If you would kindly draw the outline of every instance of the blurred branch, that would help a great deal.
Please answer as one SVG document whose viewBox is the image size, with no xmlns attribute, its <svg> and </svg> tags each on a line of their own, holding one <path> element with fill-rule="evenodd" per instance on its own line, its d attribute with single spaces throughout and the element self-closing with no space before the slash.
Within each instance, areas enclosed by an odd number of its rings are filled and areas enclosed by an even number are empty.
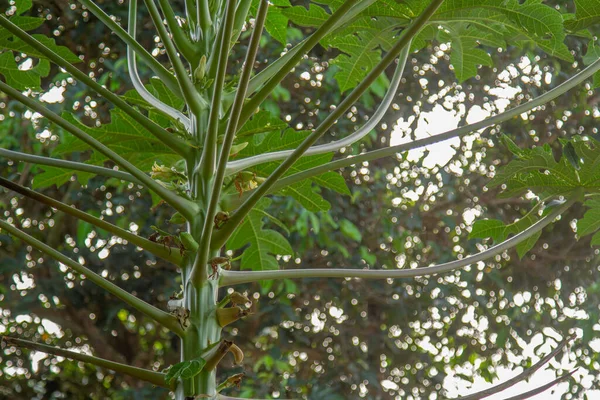
<svg viewBox="0 0 600 400">
<path fill-rule="evenodd" d="M 530 398 L 547 390 L 559 383 L 566 380 L 574 374 L 578 370 L 576 369 L 571 371 L 544 385 L 535 389 L 515 396 L 505 399 L 506 400 L 524 400 Z"/>
<path fill-rule="evenodd" d="M 526 380 L 534 374 L 539 369 L 553 358 L 569 344 L 576 336 L 573 333 L 565 338 L 559 343 L 555 349 L 536 363 L 531 367 L 525 370 L 516 376 L 500 384 L 490 388 L 465 396 L 457 398 L 457 400 L 479 400 L 505 390 L 513 386 L 518 383 Z"/>
<path fill-rule="evenodd" d="M 161 387 L 169 388 L 165 381 L 164 374 L 157 372 L 136 367 L 76 352 L 29 341 L 8 336 L 2 336 L 2 347 L 9 346 L 14 346 L 33 350 L 45 353 L 63 357 L 92 364 L 104 368 L 112 370 L 116 372 L 125 374 Z"/>
</svg>

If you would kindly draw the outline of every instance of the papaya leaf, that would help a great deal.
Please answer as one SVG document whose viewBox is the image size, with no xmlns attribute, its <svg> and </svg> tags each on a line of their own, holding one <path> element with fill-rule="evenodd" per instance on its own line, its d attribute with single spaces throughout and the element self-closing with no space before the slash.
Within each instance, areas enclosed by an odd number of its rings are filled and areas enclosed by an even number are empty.
<svg viewBox="0 0 600 400">
<path fill-rule="evenodd" d="M 226 245 L 228 250 L 233 250 L 240 249 L 247 245 L 250 245 L 243 250 L 241 261 L 241 269 L 260 270 L 265 270 L 278 269 L 278 264 L 277 255 L 292 255 L 293 251 L 289 243 L 279 232 L 269 229 L 264 229 L 264 224 L 265 210 L 271 204 L 271 200 L 267 198 L 262 198 L 255 207 L 233 233 Z"/>
</svg>

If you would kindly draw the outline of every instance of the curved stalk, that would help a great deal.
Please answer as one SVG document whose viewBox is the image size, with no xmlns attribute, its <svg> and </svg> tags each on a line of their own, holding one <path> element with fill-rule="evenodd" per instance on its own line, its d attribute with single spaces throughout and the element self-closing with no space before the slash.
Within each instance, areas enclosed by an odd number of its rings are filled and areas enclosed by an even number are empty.
<svg viewBox="0 0 600 400">
<path fill-rule="evenodd" d="M 191 132 L 191 124 L 190 119 L 181 112 L 171 107 L 159 100 L 148 91 L 143 84 L 139 76 L 137 68 L 136 54 L 131 46 L 127 45 L 127 61 L 129 76 L 134 87 L 141 97 L 160 112 L 171 118 L 178 120 L 183 124 L 187 132 Z M 131 37 L 135 39 L 136 35 L 137 15 L 137 0 L 130 0 L 129 9 L 128 28 L 128 32 Z"/>
<path fill-rule="evenodd" d="M 31 109 L 37 112 L 83 141 L 91 147 L 114 161 L 144 184 L 147 188 L 153 191 L 189 220 L 194 216 L 197 209 L 196 204 L 179 196 L 163 187 L 140 170 L 115 152 L 76 126 L 67 121 L 32 99 L 25 96 L 8 85 L 0 81 L 0 90 Z"/>
<path fill-rule="evenodd" d="M 70 170 L 86 172 L 102 176 L 119 179 L 141 185 L 143 184 L 130 174 L 120 171 L 94 165 L 71 161 L 51 158 L 23 153 L 0 148 L 0 156 L 4 157 L 11 160 L 32 163 L 32 164 L 45 165 L 58 168 L 70 169 Z"/>
<path fill-rule="evenodd" d="M 192 113 L 198 115 L 201 110 L 207 106 L 206 102 L 199 94 L 196 90 L 177 52 L 177 50 L 166 29 L 154 0 L 144 0 L 156 28 L 159 36 L 165 47 L 167 54 L 175 72 L 177 81 L 186 103 Z"/>
<path fill-rule="evenodd" d="M 360 140 L 375 128 L 384 116 L 391 104 L 395 96 L 400 85 L 410 47 L 410 41 L 403 49 L 398 59 L 398 64 L 388 90 L 373 115 L 361 128 L 344 138 L 330 143 L 310 147 L 303 155 L 306 156 L 335 152 Z M 227 175 L 230 175 L 253 166 L 264 163 L 284 159 L 292 154 L 294 150 L 283 150 L 254 156 L 230 162 L 227 165 Z"/>
<path fill-rule="evenodd" d="M 600 58 L 583 70 L 558 86 L 530 101 L 484 120 L 455 129 L 437 135 L 403 144 L 377 150 L 327 163 L 283 178 L 273 186 L 269 193 L 273 193 L 296 182 L 334 170 L 360 163 L 395 155 L 403 152 L 433 144 L 456 137 L 461 137 L 473 132 L 511 119 L 547 103 L 579 85 L 600 70 Z"/>
<path fill-rule="evenodd" d="M 131 46 L 149 68 L 153 70 L 153 71 L 170 90 L 178 96 L 181 97 L 181 91 L 174 76 L 118 24 L 91 0 L 77 0 L 87 8 L 105 25 L 115 34 L 129 46 Z"/>
<path fill-rule="evenodd" d="M 122 110 L 154 136 L 180 155 L 186 157 L 191 148 L 186 142 L 174 136 L 146 117 L 115 94 L 108 90 L 60 56 L 26 32 L 21 29 L 6 18 L 0 14 L 0 25 L 27 44 L 37 50 L 47 58 L 68 72 L 75 78 L 80 81 L 115 105 L 118 108 Z"/>
<path fill-rule="evenodd" d="M 2 342 L 14 346 L 22 348 L 27 348 L 32 350 L 83 362 L 91 364 L 120 373 L 125 374 L 160 387 L 169 388 L 165 380 L 165 374 L 132 366 L 73 351 L 68 350 L 30 341 L 8 336 L 2 336 Z"/>
<path fill-rule="evenodd" d="M 84 276 L 90 281 L 121 300 L 143 314 L 154 320 L 179 336 L 183 335 L 184 331 L 175 317 L 147 303 L 102 277 L 86 267 L 76 262 L 54 249 L 11 225 L 5 221 L 0 219 L 0 229 L 4 230 L 35 248 L 47 254 L 56 260 Z"/>
<path fill-rule="evenodd" d="M 402 33 L 398 41 L 382 59 L 337 107 L 294 151 L 290 156 L 283 161 L 240 207 L 220 231 L 215 234 L 213 238 L 212 249 L 220 248 L 242 220 L 258 202 L 269 190 L 302 155 L 352 106 L 379 76 L 394 60 L 426 23 L 435 12 L 444 0 L 432 0 L 428 6 Z"/>
<path fill-rule="evenodd" d="M 198 53 L 194 46 L 181 27 L 178 22 L 174 12 L 168 0 L 159 0 L 159 4 L 164 15 L 169 29 L 173 37 L 173 40 L 178 50 L 184 57 L 187 60 L 192 64 L 196 64 L 198 61 Z M 130 36 L 135 37 L 135 34 Z"/>
<path fill-rule="evenodd" d="M 520 382 L 527 380 L 538 370 L 558 354 L 571 341 L 577 336 L 574 335 L 568 336 L 559 343 L 556 348 L 533 365 L 516 376 L 495 386 L 485 389 L 481 391 L 457 398 L 456 400 L 479 400 L 505 390 Z"/>
<path fill-rule="evenodd" d="M 411 269 L 393 270 L 373 270 L 328 268 L 255 271 L 231 271 L 225 270 L 221 271 L 220 286 L 229 286 L 243 283 L 256 282 L 262 280 L 281 279 L 316 278 L 350 278 L 373 279 L 388 279 L 409 278 L 446 273 L 490 258 L 513 247 L 532 236 L 554 221 L 559 215 L 563 213 L 577 201 L 579 196 L 574 195 L 568 201 L 523 231 L 508 239 L 480 253 L 457 260 L 441 264 Z"/>
<path fill-rule="evenodd" d="M 219 201 L 221 196 L 221 191 L 231 148 L 237 131 L 240 114 L 242 108 L 246 97 L 247 89 L 256 58 L 264 25 L 266 19 L 268 8 L 268 0 L 261 0 L 259 6 L 255 23 L 239 82 L 230 117 L 228 121 L 223 144 L 220 149 L 219 160 L 214 181 L 212 185 L 212 191 L 204 222 L 200 246 L 200 250 L 197 260 L 192 271 L 192 281 L 198 280 L 198 273 L 202 280 L 205 273 L 197 270 L 207 264 L 210 247 L 210 239 L 212 235 L 214 223 L 214 219 L 216 215 Z M 226 23 L 231 22 L 233 25 L 233 2 L 229 2 L 228 7 Z"/>
<path fill-rule="evenodd" d="M 1 177 L 0 178 L 0 186 L 4 187 L 22 195 L 42 203 L 87 222 L 97 227 L 122 238 L 141 248 L 150 252 L 161 258 L 178 265 L 181 260 L 180 252 L 178 248 L 171 248 L 151 241 L 121 228 L 101 219 L 97 218 L 66 204 L 34 191 Z"/>
</svg>

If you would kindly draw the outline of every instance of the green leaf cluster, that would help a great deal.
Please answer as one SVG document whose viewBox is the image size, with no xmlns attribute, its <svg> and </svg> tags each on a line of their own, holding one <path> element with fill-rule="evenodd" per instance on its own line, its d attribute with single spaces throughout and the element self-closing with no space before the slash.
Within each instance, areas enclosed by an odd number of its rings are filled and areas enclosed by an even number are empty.
<svg viewBox="0 0 600 400">
<path fill-rule="evenodd" d="M 566 36 L 565 25 L 571 30 L 580 32 L 590 27 L 600 18 L 599 3 L 594 0 L 576 0 L 577 11 L 575 16 L 565 15 L 540 0 L 529 0 L 522 2 L 515 0 L 447 0 L 413 41 L 412 50 L 419 50 L 433 40 L 450 44 L 452 66 L 460 82 L 476 75 L 480 65 L 492 66 L 489 50 L 504 47 L 508 44 L 522 47 L 532 44 L 542 49 L 548 54 L 571 62 L 573 58 L 564 42 Z M 333 61 L 340 68 L 335 77 L 341 90 L 346 91 L 356 86 L 397 38 L 400 31 L 428 5 L 426 0 L 408 0 L 398 1 L 380 0 L 368 7 L 353 19 L 328 35 L 321 42 L 322 46 L 339 49 L 341 53 Z M 285 45 L 286 41 L 285 33 L 289 23 L 302 27 L 318 27 L 344 2 L 337 0 L 320 0 L 306 8 L 302 6 L 291 6 L 288 0 L 279 0 L 269 10 L 270 16 L 266 28 L 273 38 Z"/>
<path fill-rule="evenodd" d="M 241 263 L 241 269 L 252 270 L 267 270 L 278 269 L 278 261 L 276 256 L 293 255 L 293 250 L 288 242 L 283 235 L 276 231 L 271 229 L 264 229 L 264 223 L 263 221 L 265 217 L 274 222 L 280 226 L 282 225 L 277 219 L 265 211 L 271 203 L 270 198 L 263 198 L 258 203 L 234 232 L 227 243 L 227 250 L 235 250 L 243 248 Z"/>
</svg>

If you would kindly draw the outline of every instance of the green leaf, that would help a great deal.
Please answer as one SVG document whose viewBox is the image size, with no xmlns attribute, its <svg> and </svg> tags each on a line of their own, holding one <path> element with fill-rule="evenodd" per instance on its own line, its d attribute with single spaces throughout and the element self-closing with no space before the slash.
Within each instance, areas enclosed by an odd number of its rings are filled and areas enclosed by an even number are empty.
<svg viewBox="0 0 600 400">
<path fill-rule="evenodd" d="M 575 19 L 567 21 L 564 26 L 571 31 L 579 31 L 600 23 L 600 2 L 596 0 L 576 0 L 574 1 L 576 8 Z"/>
<path fill-rule="evenodd" d="M 585 206 L 589 208 L 584 214 L 583 218 L 579 219 L 577 223 L 577 232 L 580 237 L 582 237 L 593 233 L 600 229 L 600 200 L 596 199 L 594 200 L 589 200 L 585 202 Z"/>
<path fill-rule="evenodd" d="M 472 229 L 469 235 L 469 238 L 478 238 L 483 239 L 491 237 L 495 242 L 502 241 L 505 236 L 505 231 L 506 225 L 502 221 L 495 219 L 487 219 L 483 220 L 478 220 L 473 224 Z"/>
<path fill-rule="evenodd" d="M 247 245 L 249 245 L 243 252 L 241 262 L 241 269 L 260 270 L 265 270 L 278 269 L 278 262 L 275 256 L 280 255 L 292 255 L 293 251 L 287 240 L 279 233 L 273 230 L 263 228 L 263 219 L 265 215 L 265 209 L 271 204 L 271 200 L 267 198 L 262 198 L 255 207 L 233 233 L 226 245 L 228 250 L 234 250 L 242 248 Z"/>
<path fill-rule="evenodd" d="M 469 26 L 465 24 L 458 24 L 448 28 L 447 33 L 442 33 L 441 36 L 452 43 L 452 50 L 450 60 L 457 78 L 461 82 L 472 77 L 476 76 L 479 65 L 492 66 L 493 64 L 491 57 L 485 50 L 478 48 L 482 33 L 473 26 Z"/>
<path fill-rule="evenodd" d="M 522 259 L 526 253 L 530 251 L 534 246 L 536 244 L 540 237 L 542 232 L 540 231 L 539 231 L 534 234 L 517 245 L 516 248 L 519 259 Z"/>
<path fill-rule="evenodd" d="M 283 9 L 282 14 L 294 23 L 300 26 L 307 27 L 319 27 L 331 16 L 323 8 L 314 4 L 310 4 L 308 9 L 302 6 L 296 6 Z"/>
<path fill-rule="evenodd" d="M 7 84 L 18 90 L 24 90 L 28 89 L 39 90 L 41 83 L 41 78 L 48 76 L 50 69 L 50 63 L 46 60 L 39 60 L 35 66 L 28 69 L 24 69 L 24 66 L 28 61 L 21 63 L 21 69 L 17 64 L 13 55 L 12 52 L 5 52 L 0 54 L 0 75 L 4 76 Z"/>
<path fill-rule="evenodd" d="M 324 199 L 317 193 L 308 180 L 305 180 L 286 187 L 279 192 L 284 195 L 290 195 L 309 211 L 315 212 L 322 211 L 328 211 L 331 207 L 330 203 Z"/>
<path fill-rule="evenodd" d="M 32 0 L 15 0 L 13 1 L 15 8 L 16 6 L 16 15 L 19 15 L 27 11 L 32 8 L 33 4 Z"/>
<path fill-rule="evenodd" d="M 202 358 L 197 358 L 192 360 L 180 362 L 169 367 L 166 371 L 165 377 L 165 381 L 168 386 L 174 385 L 180 378 L 184 380 L 192 378 L 197 375 L 201 372 L 206 363 L 206 360 Z"/>
<path fill-rule="evenodd" d="M 142 170 L 150 171 L 152 166 L 156 162 L 161 165 L 171 166 L 182 158 L 149 133 L 139 124 L 121 110 L 113 109 L 111 113 L 111 122 L 96 128 L 92 128 L 83 124 L 72 115 L 67 113 L 63 114 L 63 117 L 113 150 Z M 88 151 L 90 147 L 84 142 L 65 132 L 60 144 L 53 150 L 53 155 L 61 155 L 76 152 Z M 94 151 L 94 160 L 98 163 L 108 160 L 101 154 Z"/>
<path fill-rule="evenodd" d="M 389 50 L 393 45 L 395 41 L 394 34 L 394 24 L 385 19 L 378 21 L 373 21 L 368 18 L 364 18 L 353 23 L 350 28 L 335 33 L 332 38 L 326 38 L 326 43 L 330 46 L 337 48 L 344 53 L 334 59 L 334 64 L 340 67 L 334 75 L 342 93 L 354 87 L 365 78 L 368 73 L 375 65 L 381 61 L 381 50 Z"/>
<path fill-rule="evenodd" d="M 596 41 L 592 40 L 588 44 L 586 53 L 583 57 L 583 61 L 586 66 L 591 64 L 600 58 L 600 47 Z M 600 70 L 594 74 L 593 83 L 593 87 L 596 88 L 600 87 Z"/>
<path fill-rule="evenodd" d="M 360 242 L 362 239 L 362 235 L 359 229 L 350 221 L 346 219 L 342 219 L 339 224 L 340 225 L 340 229 L 343 235 L 355 241 Z"/>
<path fill-rule="evenodd" d="M 75 173 L 80 184 L 85 185 L 87 184 L 90 178 L 94 176 L 93 174 L 79 171 L 75 172 L 69 169 L 60 168 L 56 168 L 48 166 L 43 166 L 44 173 L 35 174 L 32 185 L 33 189 L 45 188 L 54 185 L 59 187 L 70 181 L 72 177 Z"/>
</svg>

